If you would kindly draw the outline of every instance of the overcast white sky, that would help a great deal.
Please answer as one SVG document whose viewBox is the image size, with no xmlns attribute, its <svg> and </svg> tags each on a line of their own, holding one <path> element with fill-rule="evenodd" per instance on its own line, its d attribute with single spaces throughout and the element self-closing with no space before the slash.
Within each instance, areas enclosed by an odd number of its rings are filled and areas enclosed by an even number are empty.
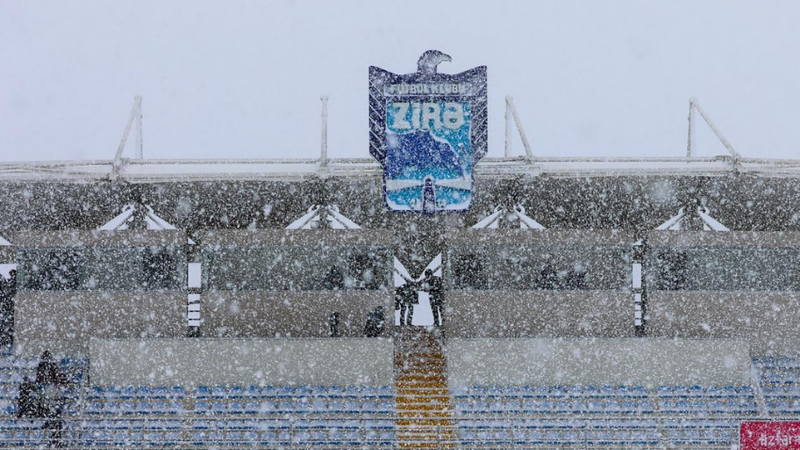
<svg viewBox="0 0 800 450">
<path fill-rule="evenodd" d="M 800 1 L 678 1 L 383 1 L 25 1 L 0 0 L 0 160 L 112 159 L 136 94 L 144 96 L 144 152 L 146 158 L 280 158 L 316 157 L 319 153 L 320 94 L 330 96 L 330 157 L 367 157 L 367 68 L 372 64 L 397 73 L 414 72 L 420 53 L 435 48 L 451 55 L 454 62 L 441 64 L 440 72 L 456 73 L 481 64 L 489 67 L 490 155 L 503 155 L 504 95 L 513 95 L 535 154 L 550 156 L 684 156 L 689 97 L 695 96 L 737 150 L 745 156 L 800 158 Z M 697 154 L 712 155 L 726 152 L 706 128 L 698 131 Z"/>
</svg>

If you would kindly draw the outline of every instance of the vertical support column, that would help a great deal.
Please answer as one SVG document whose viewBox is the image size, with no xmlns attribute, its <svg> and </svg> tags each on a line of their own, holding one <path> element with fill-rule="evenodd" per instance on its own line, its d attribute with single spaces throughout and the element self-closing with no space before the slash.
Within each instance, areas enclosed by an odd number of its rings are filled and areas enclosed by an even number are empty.
<svg viewBox="0 0 800 450">
<path fill-rule="evenodd" d="M 195 245 L 189 245 L 187 255 L 188 259 L 187 270 L 187 337 L 200 337 L 201 315 L 202 268 L 201 256 L 199 246 Z"/>
<path fill-rule="evenodd" d="M 631 289 L 633 297 L 634 311 L 634 328 L 636 337 L 646 337 L 647 333 L 647 298 L 646 285 L 644 277 L 645 270 L 645 256 L 647 247 L 644 237 L 633 244 L 632 255 L 632 280 Z"/>
<path fill-rule="evenodd" d="M 526 152 L 526 156 L 529 163 L 533 161 L 533 154 L 530 145 L 516 109 L 512 97 L 506 97 L 507 114 L 510 111 L 511 116 L 518 131 L 524 148 Z M 510 131 L 507 130 L 507 138 L 509 137 Z M 510 140 L 506 141 L 510 143 Z"/>
<path fill-rule="evenodd" d="M 135 103 L 134 107 L 136 111 L 136 153 L 135 157 L 140 160 L 143 159 L 143 143 L 142 120 L 143 115 L 142 108 L 142 97 L 137 95 L 134 99 Z"/>
<path fill-rule="evenodd" d="M 327 130 L 328 120 L 328 112 L 327 108 L 328 98 L 327 96 L 322 96 L 321 99 L 322 104 L 321 119 L 321 145 L 320 166 L 325 168 L 328 164 L 328 134 Z"/>
<path fill-rule="evenodd" d="M 695 99 L 691 98 L 689 103 L 688 126 L 687 149 L 687 158 L 691 158 L 694 144 L 693 127 L 694 129 L 694 111 Z"/>
<path fill-rule="evenodd" d="M 508 95 L 505 99 L 505 157 L 509 159 L 512 155 L 512 143 L 513 139 L 512 124 L 512 116 L 510 102 L 513 100 Z"/>
</svg>

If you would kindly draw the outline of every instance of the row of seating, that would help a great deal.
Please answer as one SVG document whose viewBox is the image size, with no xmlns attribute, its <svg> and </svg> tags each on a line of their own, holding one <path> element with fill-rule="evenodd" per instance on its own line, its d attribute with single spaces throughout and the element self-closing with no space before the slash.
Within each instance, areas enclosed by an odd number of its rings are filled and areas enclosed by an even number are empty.
<svg viewBox="0 0 800 450">
<path fill-rule="evenodd" d="M 316 431 L 226 431 L 195 431 L 190 434 L 189 445 L 204 447 L 252 445 L 272 446 L 319 446 L 323 445 L 356 447 L 363 446 L 392 446 L 396 439 L 392 431 L 378 431 L 374 430 L 358 431 L 348 431 L 333 429 Z M 83 433 L 73 439 L 83 446 L 171 446 L 184 446 L 180 432 L 138 432 L 97 430 Z"/>
<path fill-rule="evenodd" d="M 197 399 L 217 398 L 221 399 L 287 397 L 367 397 L 390 398 L 394 397 L 394 388 L 390 386 L 315 386 L 300 385 L 296 386 L 212 386 L 200 386 L 194 391 Z"/>
<path fill-rule="evenodd" d="M 395 390 L 390 386 L 303 386 L 199 386 L 195 389 L 187 391 L 183 386 L 92 386 L 87 396 L 91 399 L 181 399 L 188 396 L 198 399 L 237 399 L 250 398 L 254 399 L 278 397 L 346 397 L 358 398 L 363 397 L 392 398 Z"/>
<path fill-rule="evenodd" d="M 701 400 L 693 401 L 630 401 L 604 400 L 585 401 L 581 400 L 559 401 L 554 402 L 546 400 L 482 401 L 472 401 L 456 400 L 455 405 L 456 412 L 462 414 L 526 414 L 530 413 L 547 414 L 652 414 L 660 413 L 669 414 L 728 414 L 745 415 L 756 414 L 757 406 L 754 400 L 705 401 Z"/>
<path fill-rule="evenodd" d="M 289 400 L 273 401 L 269 400 L 242 402 L 237 401 L 219 402 L 196 401 L 194 412 L 198 414 L 305 414 L 311 413 L 350 414 L 365 414 L 369 415 L 380 414 L 392 414 L 395 409 L 394 401 L 384 400 L 380 401 L 368 400 L 362 401 L 350 400 L 318 399 L 307 401 L 306 399 L 293 401 Z"/>
<path fill-rule="evenodd" d="M 669 397 L 710 397 L 729 398 L 754 395 L 751 386 L 660 386 L 654 390 L 650 390 L 643 386 L 635 385 L 633 386 L 482 386 L 460 387 L 454 388 L 452 392 L 455 397 L 507 397 L 540 398 L 563 397 L 614 398 L 621 397 L 628 398 Z"/>
<path fill-rule="evenodd" d="M 103 402 L 95 401 L 87 401 L 84 408 L 84 413 L 90 415 L 115 415 L 149 414 L 158 415 L 174 415 L 183 414 L 186 409 L 182 402 L 174 401 L 141 401 L 137 402 L 131 401 L 107 401 Z"/>
<path fill-rule="evenodd" d="M 345 424 L 334 421 L 301 422 L 283 421 L 241 421 L 237 426 L 230 421 L 216 421 L 212 422 L 176 420 L 172 421 L 97 421 L 85 420 L 77 423 L 68 421 L 62 435 L 62 445 L 83 447 L 124 446 L 185 446 L 184 438 L 191 436 L 188 444 L 200 446 L 228 446 L 241 444 L 273 446 L 292 445 L 320 445 L 361 446 L 392 445 L 395 441 L 394 422 L 372 423 L 368 421 L 351 421 Z M 42 429 L 43 420 L 20 420 L 27 425 L 0 430 L 0 447 L 10 446 L 15 447 L 28 446 L 47 447 L 48 433 Z"/>
<path fill-rule="evenodd" d="M 762 394 L 764 398 L 767 411 L 771 416 L 783 416 L 800 414 L 800 359 L 780 357 L 782 358 L 754 358 L 754 365 L 759 374 Z"/>
<path fill-rule="evenodd" d="M 193 412 L 200 415 L 210 414 L 215 415 L 234 414 L 306 414 L 310 413 L 387 415 L 393 413 L 395 408 L 392 400 L 342 400 L 318 398 L 314 399 L 245 401 L 195 401 Z M 186 413 L 186 408 L 183 402 L 163 400 L 159 401 L 139 400 L 107 400 L 105 401 L 87 401 L 84 408 L 84 413 L 90 415 L 109 415 L 113 416 L 128 415 L 180 415 Z"/>
<path fill-rule="evenodd" d="M 572 445 L 629 447 L 673 445 L 677 446 L 686 445 L 730 446 L 732 442 L 736 442 L 736 428 L 718 431 L 707 431 L 702 433 L 694 430 L 671 431 L 666 433 L 638 431 L 588 431 L 584 432 L 570 431 L 510 430 L 459 430 L 460 445 L 484 445 L 507 446 L 518 445 L 522 446 L 537 445 L 567 446 Z"/>
<path fill-rule="evenodd" d="M 87 398 L 92 399 L 169 399 L 183 399 L 186 395 L 186 390 L 181 386 L 174 386 L 170 387 L 164 386 L 93 386 L 87 394 Z"/>
</svg>

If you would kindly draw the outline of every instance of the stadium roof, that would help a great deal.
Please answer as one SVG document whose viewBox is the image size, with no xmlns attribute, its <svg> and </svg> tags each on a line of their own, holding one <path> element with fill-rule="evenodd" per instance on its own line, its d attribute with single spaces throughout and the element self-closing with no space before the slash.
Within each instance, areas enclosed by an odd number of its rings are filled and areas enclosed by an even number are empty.
<svg viewBox="0 0 800 450">
<path fill-rule="evenodd" d="M 112 160 L 37 162 L 12 162 L 0 164 L 0 181 L 88 181 L 120 178 L 137 183 L 172 181 L 243 180 L 294 180 L 301 178 L 320 176 L 379 177 L 382 173 L 380 165 L 373 159 L 329 159 L 323 165 L 319 159 L 212 160 L 124 160 L 123 164 L 116 166 Z M 663 157 L 631 158 L 620 157 L 598 158 L 568 157 L 543 157 L 532 159 L 523 157 L 501 158 L 484 158 L 476 167 L 476 176 L 531 175 L 545 175 L 557 177 L 578 177 L 636 175 L 683 175 L 716 176 L 739 173 L 770 177 L 800 177 L 800 160 L 749 158 L 735 159 L 729 155 L 712 157 L 672 158 Z"/>
</svg>

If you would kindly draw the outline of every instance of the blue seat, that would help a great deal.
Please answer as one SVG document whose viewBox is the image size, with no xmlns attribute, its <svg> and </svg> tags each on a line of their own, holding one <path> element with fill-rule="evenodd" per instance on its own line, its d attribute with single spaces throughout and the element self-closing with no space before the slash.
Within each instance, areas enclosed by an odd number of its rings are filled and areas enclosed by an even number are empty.
<svg viewBox="0 0 800 450">
<path fill-rule="evenodd" d="M 553 409 L 552 402 L 545 400 L 524 400 L 522 406 L 523 412 L 540 413 L 545 413 L 549 412 Z"/>
<path fill-rule="evenodd" d="M 117 414 L 130 415 L 136 413 L 136 405 L 133 401 L 128 400 L 115 403 L 117 411 L 116 412 Z"/>
<path fill-rule="evenodd" d="M 522 406 L 521 401 L 517 398 L 506 398 L 504 406 L 505 408 L 505 412 L 509 414 L 518 414 L 522 413 Z"/>
<path fill-rule="evenodd" d="M 243 394 L 245 398 L 258 398 L 262 396 L 261 392 L 261 388 L 259 386 L 249 385 L 245 390 Z"/>
<path fill-rule="evenodd" d="M 277 389 L 277 395 L 283 397 L 294 397 L 294 388 L 291 386 L 279 386 Z"/>
<path fill-rule="evenodd" d="M 550 390 L 549 395 L 552 397 L 564 397 L 567 395 L 567 391 L 566 387 L 562 386 L 553 386 Z"/>
<path fill-rule="evenodd" d="M 119 389 L 119 396 L 117 396 L 121 399 L 132 399 L 136 397 L 136 395 L 137 391 L 135 387 L 131 386 L 124 386 Z"/>
<path fill-rule="evenodd" d="M 197 399 L 207 399 L 211 397 L 211 388 L 208 386 L 197 386 L 195 395 Z"/>
<path fill-rule="evenodd" d="M 92 386 L 88 393 L 88 397 L 94 399 L 102 398 L 106 397 L 106 392 L 102 386 L 100 386 L 94 385 L 96 386 Z"/>
<path fill-rule="evenodd" d="M 586 402 L 579 400 L 576 399 L 571 401 L 571 407 L 572 413 L 579 414 L 583 414 L 587 412 L 588 412 L 588 406 Z"/>
<path fill-rule="evenodd" d="M 277 395 L 278 391 L 276 387 L 274 386 L 263 386 L 261 389 L 261 396 L 264 397 L 273 397 Z"/>
<path fill-rule="evenodd" d="M 224 399 L 228 397 L 228 389 L 224 386 L 214 386 L 211 393 L 211 397 L 215 399 Z"/>
<path fill-rule="evenodd" d="M 240 386 L 232 386 L 228 391 L 228 398 L 235 399 L 239 399 L 244 397 L 244 389 Z"/>
<path fill-rule="evenodd" d="M 325 399 L 321 398 L 314 398 L 311 402 L 309 406 L 310 411 L 316 413 L 322 413 L 327 411 L 327 403 Z"/>
<path fill-rule="evenodd" d="M 141 401 L 137 404 L 136 405 L 135 410 L 137 414 L 151 414 L 153 409 L 151 403 L 147 401 Z"/>
<path fill-rule="evenodd" d="M 102 402 L 94 401 L 87 402 L 84 410 L 86 414 L 94 415 L 103 414 L 105 409 L 103 408 L 104 404 Z"/>
<path fill-rule="evenodd" d="M 245 403 L 244 409 L 244 413 L 247 414 L 258 414 L 260 411 L 260 403 L 257 401 L 249 401 Z"/>
<path fill-rule="evenodd" d="M 163 415 L 167 414 L 169 408 L 167 402 L 163 400 L 156 400 L 151 403 L 151 414 Z"/>
<path fill-rule="evenodd" d="M 703 387 L 699 385 L 693 385 L 687 389 L 687 395 L 692 396 L 701 396 L 705 395 L 705 391 Z"/>
<path fill-rule="evenodd" d="M 137 388 L 136 389 L 136 395 L 135 393 L 136 398 L 143 398 L 147 399 L 153 397 L 154 393 L 153 389 L 149 386 L 144 385 Z"/>
<path fill-rule="evenodd" d="M 579 385 L 572 385 L 566 387 L 566 394 L 571 397 L 579 397 L 583 395 L 583 387 Z"/>
<path fill-rule="evenodd" d="M 572 408 L 570 402 L 562 401 L 560 401 L 555 403 L 553 410 L 553 412 L 560 414 L 572 413 Z"/>
<path fill-rule="evenodd" d="M 194 412 L 197 414 L 206 414 L 209 412 L 210 408 L 209 403 L 206 401 L 197 401 L 195 404 Z"/>
<path fill-rule="evenodd" d="M 278 408 L 277 404 L 273 401 L 269 400 L 265 400 L 260 403 L 260 407 L 259 412 L 263 414 L 264 413 L 270 413 L 277 412 Z"/>
<path fill-rule="evenodd" d="M 151 398 L 158 399 L 165 399 L 170 398 L 172 394 L 171 389 L 165 386 L 155 386 L 152 390 Z"/>
<path fill-rule="evenodd" d="M 211 405 L 210 409 L 210 413 L 214 415 L 223 415 L 225 414 L 227 410 L 227 406 L 225 402 L 220 401 L 216 401 Z"/>
<path fill-rule="evenodd" d="M 228 403 L 228 412 L 231 414 L 242 414 L 245 412 L 245 408 L 241 402 L 237 401 L 232 401 Z"/>
<path fill-rule="evenodd" d="M 615 400 L 608 400 L 604 403 L 603 408 L 604 408 L 606 412 L 611 413 L 618 414 L 623 412 L 623 410 L 622 406 L 619 401 Z"/>
</svg>

